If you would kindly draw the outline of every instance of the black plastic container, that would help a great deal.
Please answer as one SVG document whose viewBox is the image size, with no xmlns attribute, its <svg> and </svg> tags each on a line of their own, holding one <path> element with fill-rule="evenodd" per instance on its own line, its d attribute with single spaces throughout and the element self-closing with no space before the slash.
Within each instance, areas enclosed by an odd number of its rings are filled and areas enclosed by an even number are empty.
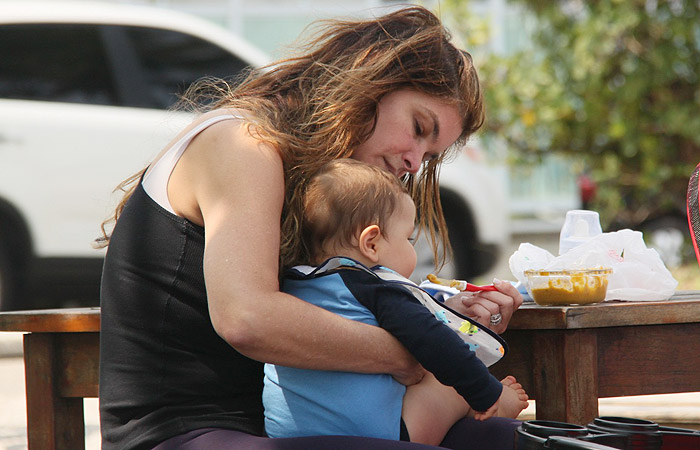
<svg viewBox="0 0 700 450">
<path fill-rule="evenodd" d="M 616 447 L 612 447 L 598 443 L 584 440 L 557 436 L 547 438 L 544 448 L 548 450 L 616 450 Z"/>
<path fill-rule="evenodd" d="M 666 427 L 660 426 L 659 428 L 663 437 L 663 441 L 662 450 L 700 450 L 700 431 L 695 430 L 671 427 Z"/>
<path fill-rule="evenodd" d="M 536 420 L 523 422 L 516 430 L 516 435 L 515 450 L 538 450 L 548 448 L 544 445 L 550 437 L 563 437 L 575 439 L 584 437 L 589 435 L 588 429 L 582 426 L 568 423 L 552 421 Z"/>
<path fill-rule="evenodd" d="M 594 434 L 614 434 L 626 436 L 627 440 L 625 450 L 661 450 L 663 443 L 663 436 L 658 424 L 647 420 L 607 416 L 594 419 L 587 427 Z"/>
<path fill-rule="evenodd" d="M 663 427 L 652 421 L 620 417 L 600 417 L 591 422 L 587 427 L 561 422 L 540 420 L 526 421 L 521 424 L 516 431 L 515 450 L 678 450 L 700 450 L 700 431 L 673 427 Z"/>
</svg>

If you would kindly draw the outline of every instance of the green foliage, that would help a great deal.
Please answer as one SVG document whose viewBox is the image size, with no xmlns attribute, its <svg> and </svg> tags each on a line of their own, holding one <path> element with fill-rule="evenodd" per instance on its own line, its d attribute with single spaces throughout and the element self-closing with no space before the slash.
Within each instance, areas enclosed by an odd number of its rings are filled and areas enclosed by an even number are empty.
<svg viewBox="0 0 700 450">
<path fill-rule="evenodd" d="M 585 164 L 599 187 L 595 205 L 606 223 L 637 224 L 659 212 L 681 209 L 684 204 L 688 178 L 700 158 L 700 5 L 698 1 L 609 0 L 543 2 L 536 0 L 512 0 L 508 7 L 521 7 L 537 21 L 532 34 L 522 38 L 531 45 L 503 55 L 492 54 L 477 59 L 488 108 L 487 134 L 505 140 L 520 158 L 535 159 L 551 152 L 566 154 Z M 447 24 L 453 33 L 463 38 L 483 25 L 469 12 L 469 2 L 453 0 L 443 5 L 441 16 L 462 18 Z"/>
</svg>

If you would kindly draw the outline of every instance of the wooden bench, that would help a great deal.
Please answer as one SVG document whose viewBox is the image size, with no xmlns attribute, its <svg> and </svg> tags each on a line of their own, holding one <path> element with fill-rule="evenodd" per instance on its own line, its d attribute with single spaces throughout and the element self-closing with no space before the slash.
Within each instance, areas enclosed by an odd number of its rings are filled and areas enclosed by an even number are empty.
<svg viewBox="0 0 700 450">
<path fill-rule="evenodd" d="M 542 307 L 531 304 L 525 305 L 516 312 L 504 336 L 511 350 L 504 359 L 492 367 L 492 372 L 499 377 L 514 374 L 536 402 L 536 418 L 583 424 L 598 416 L 598 398 L 682 392 L 700 392 L 700 291 L 678 292 L 671 300 L 655 302 L 609 302 L 585 306 Z M 29 450 L 84 449 L 84 427 L 83 397 L 98 397 L 98 381 L 100 308 L 80 308 L 0 313 L 0 331 L 24 331 L 28 436 Z"/>
<path fill-rule="evenodd" d="M 98 397 L 100 308 L 65 309 L 9 312 L 0 313 L 0 331 L 13 331 L 26 332 L 23 338 L 27 405 L 27 433 L 29 450 L 53 450 L 57 449 L 74 450 L 85 448 L 85 434 L 83 397 Z"/>
</svg>

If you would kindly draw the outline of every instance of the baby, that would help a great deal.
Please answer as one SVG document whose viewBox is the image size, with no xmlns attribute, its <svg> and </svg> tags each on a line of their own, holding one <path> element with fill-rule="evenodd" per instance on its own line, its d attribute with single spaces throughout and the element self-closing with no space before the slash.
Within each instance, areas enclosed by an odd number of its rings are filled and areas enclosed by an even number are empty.
<svg viewBox="0 0 700 450">
<path fill-rule="evenodd" d="M 353 435 L 406 440 L 437 446 L 455 422 L 469 415 L 481 421 L 494 416 L 514 418 L 527 406 L 527 395 L 521 385 L 511 376 L 499 382 L 491 374 L 469 345 L 419 301 L 413 292 L 417 287 L 408 280 L 416 265 L 416 255 L 413 245 L 416 211 L 411 197 L 396 177 L 380 168 L 348 159 L 340 159 L 325 165 L 311 181 L 305 193 L 302 238 L 310 256 L 310 266 L 297 266 L 287 271 L 283 283 L 284 291 L 345 317 L 382 327 L 394 335 L 414 356 L 428 372 L 420 383 L 406 388 L 387 374 L 366 374 L 307 370 L 266 364 L 263 397 L 266 431 L 272 438 L 317 435 Z"/>
</svg>

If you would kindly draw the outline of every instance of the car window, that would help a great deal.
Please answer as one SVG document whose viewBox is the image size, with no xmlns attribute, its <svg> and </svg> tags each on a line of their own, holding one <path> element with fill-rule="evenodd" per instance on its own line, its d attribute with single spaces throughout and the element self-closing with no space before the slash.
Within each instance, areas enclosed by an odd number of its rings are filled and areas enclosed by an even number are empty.
<svg viewBox="0 0 700 450">
<path fill-rule="evenodd" d="M 89 25 L 61 24 L 13 24 L 0 26 L 0 98 L 39 100 L 109 105 L 116 103 L 116 96 L 96 27 Z"/>
<path fill-rule="evenodd" d="M 170 108 L 193 81 L 206 76 L 235 79 L 248 64 L 228 51 L 201 38 L 177 31 L 145 27 L 78 24 L 13 24 L 0 26 L 0 98 L 78 103 L 163 109 Z"/>
<path fill-rule="evenodd" d="M 236 77 L 248 66 L 245 62 L 221 47 L 197 37 L 177 31 L 140 27 L 123 27 L 135 51 L 140 66 L 142 79 L 147 83 L 146 89 L 154 107 L 166 108 L 172 105 L 191 83 L 200 78 L 207 76 L 222 78 Z"/>
</svg>

